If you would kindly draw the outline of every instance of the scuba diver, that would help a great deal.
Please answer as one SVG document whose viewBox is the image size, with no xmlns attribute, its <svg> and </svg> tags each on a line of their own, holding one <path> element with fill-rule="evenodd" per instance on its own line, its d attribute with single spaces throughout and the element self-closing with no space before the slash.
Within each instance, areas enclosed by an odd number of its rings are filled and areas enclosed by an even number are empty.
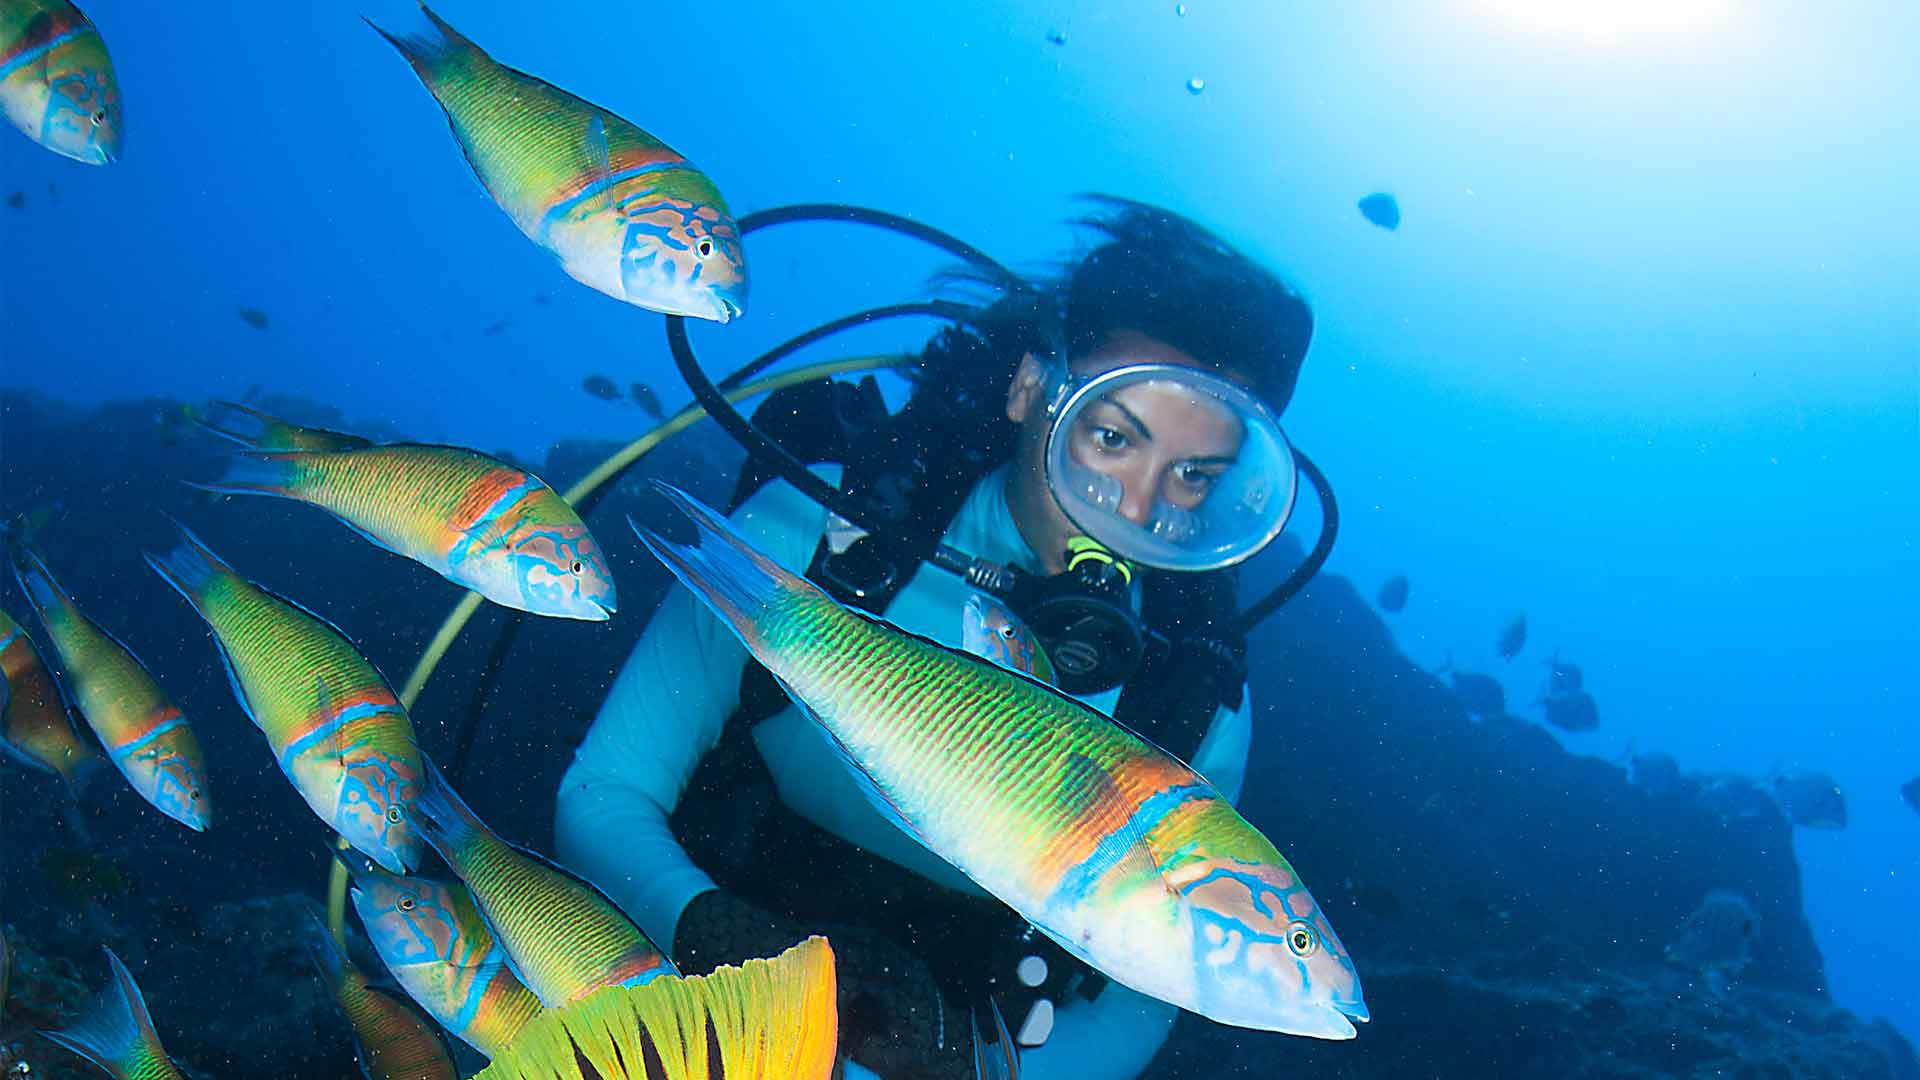
<svg viewBox="0 0 1920 1080">
<path fill-rule="evenodd" d="M 845 602 L 933 640 L 959 648 L 969 599 L 991 589 L 1030 628 L 1050 660 L 1056 685 L 1185 759 L 1231 800 L 1242 791 L 1252 733 L 1236 568 L 1284 530 L 1303 471 L 1320 487 L 1327 518 L 1307 576 L 1332 542 L 1333 504 L 1318 475 L 1278 428 L 1313 332 L 1310 307 L 1277 277 L 1191 221 L 1145 204 L 1103 197 L 1094 247 L 1047 284 L 1010 284 L 925 346 L 905 406 L 890 415 L 875 383 L 811 382 L 772 394 L 755 413 L 754 426 L 806 465 L 807 478 L 753 455 L 738 481 L 729 517 L 752 544 Z M 836 751 L 701 603 L 678 585 L 668 593 L 615 681 L 558 789 L 555 828 L 558 859 L 599 885 L 691 974 L 781 950 L 814 932 L 827 934 L 836 952 L 847 1077 L 971 1078 L 975 1018 L 1004 1014 L 1028 1080 L 1134 1078 L 1164 1044 L 1178 1011 L 1089 970 L 882 817 L 865 799 Z M 802 492 L 813 476 L 865 509 L 856 523 Z"/>
</svg>

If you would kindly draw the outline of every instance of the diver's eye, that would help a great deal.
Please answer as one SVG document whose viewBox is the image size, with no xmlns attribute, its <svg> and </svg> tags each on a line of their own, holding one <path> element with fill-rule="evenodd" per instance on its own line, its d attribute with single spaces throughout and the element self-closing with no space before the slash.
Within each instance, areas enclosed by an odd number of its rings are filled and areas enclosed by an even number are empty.
<svg viewBox="0 0 1920 1080">
<path fill-rule="evenodd" d="M 390 806 L 384 815 L 388 822 L 392 824 L 398 824 L 402 819 L 402 810 L 397 806 Z"/>
<path fill-rule="evenodd" d="M 414 910 L 416 903 L 414 899 L 410 897 L 401 897 L 398 903 L 398 907 L 403 911 L 410 911 Z"/>
<path fill-rule="evenodd" d="M 1301 924 L 1296 924 L 1287 932 L 1287 943 L 1291 951 L 1296 955 L 1303 958 L 1310 956 L 1316 951 L 1318 946 L 1316 937 L 1311 929 Z"/>
<path fill-rule="evenodd" d="M 1204 493 L 1210 490 L 1218 478 L 1217 474 L 1208 471 L 1197 465 L 1187 464 L 1177 468 L 1175 472 L 1176 479 L 1185 487 L 1195 492 Z"/>
<path fill-rule="evenodd" d="M 1093 438 L 1096 444 L 1100 449 L 1108 451 L 1117 451 L 1125 448 L 1128 444 L 1128 437 L 1123 433 L 1109 427 L 1096 427 L 1093 431 Z"/>
<path fill-rule="evenodd" d="M 579 560 L 574 560 L 569 567 L 571 573 L 576 576 L 583 574 L 585 568 L 583 562 Z"/>
<path fill-rule="evenodd" d="M 696 244 L 695 249 L 699 257 L 703 259 L 710 257 L 714 252 L 715 246 L 710 237 L 701 237 Z"/>
</svg>

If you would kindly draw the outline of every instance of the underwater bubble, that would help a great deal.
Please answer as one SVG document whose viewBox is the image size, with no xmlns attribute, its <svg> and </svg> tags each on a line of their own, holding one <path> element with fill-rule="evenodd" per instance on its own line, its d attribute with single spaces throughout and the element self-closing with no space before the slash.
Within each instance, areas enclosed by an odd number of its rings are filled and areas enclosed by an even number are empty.
<svg viewBox="0 0 1920 1080">
<path fill-rule="evenodd" d="M 1205 81 L 1201 78 L 1195 77 L 1188 80 L 1186 87 L 1190 94 L 1198 95 L 1204 91 L 1205 87 Z"/>
<path fill-rule="evenodd" d="M 1183 17 L 1187 15 L 1188 11 L 1187 5 L 1183 3 L 1175 4 L 1175 14 L 1179 17 Z"/>
</svg>

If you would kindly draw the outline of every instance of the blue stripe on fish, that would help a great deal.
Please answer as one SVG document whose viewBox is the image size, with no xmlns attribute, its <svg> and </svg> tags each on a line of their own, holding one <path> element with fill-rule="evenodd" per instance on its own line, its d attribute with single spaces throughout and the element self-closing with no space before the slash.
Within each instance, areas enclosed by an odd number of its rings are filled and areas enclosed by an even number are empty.
<svg viewBox="0 0 1920 1080">
<path fill-rule="evenodd" d="M 186 718 L 182 715 L 157 726 L 151 731 L 122 749 L 111 751 L 116 762 L 124 761 L 151 744 L 162 736 L 186 724 Z"/>
<path fill-rule="evenodd" d="M 1183 784 L 1162 790 L 1142 802 L 1126 823 L 1103 838 L 1086 860 L 1066 874 L 1047 902 L 1049 909 L 1058 904 L 1079 904 L 1101 878 L 1129 856 L 1151 828 L 1179 806 L 1189 801 L 1217 797 L 1211 789 L 1202 784 Z"/>
<path fill-rule="evenodd" d="M 542 482 L 529 475 L 526 480 L 504 492 L 465 529 L 447 557 L 449 567 L 457 567 L 471 555 L 475 540 L 491 531 L 490 526 L 525 495 L 539 491 L 544 486 Z"/>
<path fill-rule="evenodd" d="M 292 764 L 316 746 L 331 738 L 347 723 L 376 715 L 402 713 L 397 705 L 367 702 L 354 705 L 341 710 L 320 726 L 292 741 L 281 755 L 280 765 L 291 774 Z"/>
<path fill-rule="evenodd" d="M 26 51 L 3 64 L 0 64 L 0 81 L 5 79 L 21 68 L 41 58 L 56 48 L 72 40 L 79 35 L 87 31 L 91 28 L 83 25 L 74 27 L 42 44 Z"/>
<path fill-rule="evenodd" d="M 624 181 L 642 175 L 687 167 L 683 160 L 651 163 L 626 169 L 590 183 L 578 193 L 550 207 L 542 217 L 535 242 L 543 246 L 550 246 L 550 230 L 554 224 L 568 216 L 581 204 L 605 193 L 611 188 Z"/>
</svg>

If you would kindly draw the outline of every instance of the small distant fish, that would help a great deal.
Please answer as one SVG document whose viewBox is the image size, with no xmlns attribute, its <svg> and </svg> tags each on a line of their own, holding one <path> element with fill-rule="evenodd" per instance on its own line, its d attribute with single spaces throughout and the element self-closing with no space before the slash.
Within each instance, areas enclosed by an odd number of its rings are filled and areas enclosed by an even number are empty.
<svg viewBox="0 0 1920 1080">
<path fill-rule="evenodd" d="M 581 385 L 583 390 L 589 395 L 603 401 L 611 402 L 620 400 L 622 396 L 620 389 L 611 379 L 603 375 L 595 374 L 583 378 Z"/>
<path fill-rule="evenodd" d="M 57 685 L 23 628 L 4 611 L 0 611 L 0 685 L 5 687 L 6 702 L 0 709 L 0 750 L 24 764 L 57 774 L 73 793 L 85 771 L 101 762 L 100 754 L 77 735 Z"/>
<path fill-rule="evenodd" d="M 1506 699 L 1503 686 L 1493 677 L 1478 673 L 1454 671 L 1451 675 L 1454 692 L 1468 712 L 1482 719 L 1489 719 L 1503 714 L 1506 709 Z"/>
<path fill-rule="evenodd" d="M 1751 962 L 1758 917 L 1750 902 L 1741 894 L 1716 888 L 1708 893 L 1698 908 L 1684 920 L 1664 950 L 1664 958 L 1672 965 L 1701 974 L 1715 993 L 1723 993 L 1729 982 L 1739 976 Z"/>
<path fill-rule="evenodd" d="M 257 449 L 236 455 L 223 478 L 196 486 L 219 493 L 267 495 L 299 501 L 324 509 L 379 547 L 414 560 L 501 605 L 542 615 L 600 621 L 616 611 L 615 582 L 598 545 L 571 505 L 538 477 L 475 451 L 454 447 L 398 443 L 329 451 L 267 451 L 266 445 L 288 438 L 318 438 L 338 435 L 307 429 L 285 434 L 293 425 L 267 417 L 257 430 L 226 426 L 221 432 Z"/>
<path fill-rule="evenodd" d="M 27 202 L 25 193 L 21 191 L 16 191 L 9 194 L 7 198 L 7 204 L 10 208 L 17 209 L 21 209 L 25 208 Z"/>
<path fill-rule="evenodd" d="M 551 302 L 551 296 L 545 292 L 535 293 L 532 299 L 535 304 L 541 306 L 548 306 Z"/>
<path fill-rule="evenodd" d="M 111 950 L 104 950 L 110 969 L 109 981 L 75 1023 L 60 1031 L 40 1031 L 41 1036 L 97 1065 L 116 1080 L 184 1080 L 183 1076 L 164 1050 L 139 989 L 123 964 Z"/>
<path fill-rule="evenodd" d="M 1058 28 L 1049 31 L 1046 38 L 1049 43 L 1056 46 L 1064 46 L 1068 40 L 1066 33 Z"/>
<path fill-rule="evenodd" d="M 250 449 L 265 451 L 333 451 L 363 449 L 374 445 L 372 441 L 359 436 L 318 428 L 310 428 L 292 424 L 242 404 L 226 401 L 214 401 L 197 418 L 199 425 L 208 431 Z"/>
<path fill-rule="evenodd" d="M 480 330 L 482 335 L 490 337 L 497 336 L 503 332 L 508 328 L 509 324 L 508 320 L 498 320 L 488 324 Z"/>
<path fill-rule="evenodd" d="M 989 995 L 988 1002 L 996 1038 L 990 1046 L 983 1039 L 976 1014 L 970 1010 L 975 1080 L 1018 1080 L 1021 1074 L 1018 1048 L 1005 1023 L 1004 1018 L 996 1002 Z"/>
<path fill-rule="evenodd" d="M 680 154 L 627 120 L 535 77 L 502 65 L 423 5 L 427 26 L 408 34 L 374 28 L 402 53 L 446 112 L 455 137 L 483 186 L 528 238 L 557 257 L 568 275 L 608 296 L 655 311 L 727 322 L 744 312 L 749 280 L 739 230 L 715 184 Z"/>
<path fill-rule="evenodd" d="M 1382 192 L 1366 195 L 1358 201 L 1357 206 L 1363 217 L 1371 223 L 1389 231 L 1396 230 L 1401 221 L 1401 212 L 1394 195 Z"/>
<path fill-rule="evenodd" d="M 1542 701 L 1548 723 L 1555 727 L 1568 732 L 1584 732 L 1597 729 L 1600 723 L 1596 700 L 1586 691 L 1575 691 L 1570 693 L 1550 695 Z"/>
<path fill-rule="evenodd" d="M 420 1012 L 412 1002 L 370 984 L 366 976 L 353 965 L 324 926 L 316 925 L 309 941 L 310 955 L 320 976 L 349 1025 L 362 1075 L 368 1080 L 460 1080 L 449 1050 L 432 1021 Z"/>
<path fill-rule="evenodd" d="M 834 1074 L 838 1026 L 834 956 L 826 938 L 815 936 L 800 942 L 774 959 L 748 959 L 738 966 L 725 965 L 705 976 L 657 979 L 642 986 L 614 988 L 538 1017 L 509 1051 L 499 1056 L 474 1080 L 523 1080 L 589 1077 L 606 1080 L 688 1080 L 697 1076 L 731 1080 L 828 1080 Z"/>
<path fill-rule="evenodd" d="M 507 954 L 515 975 L 549 1007 L 567 1005 L 605 987 L 641 985 L 662 976 L 679 974 L 669 959 L 623 911 L 593 885 L 550 862 L 498 837 L 471 811 L 429 761 L 426 789 L 416 805 L 422 834 L 461 879 Z"/>
<path fill-rule="evenodd" d="M 527 1022 L 540 1014 L 544 1007 L 511 970 L 504 948 L 497 942 L 464 885 L 431 877 L 393 875 L 351 852 L 339 856 L 352 876 L 351 899 L 374 949 L 401 987 L 449 1031 L 491 1059 L 506 1050 Z"/>
<path fill-rule="evenodd" d="M 630 396 L 637 405 L 653 419 L 658 420 L 663 417 L 663 411 L 656 393 L 647 383 L 635 382 L 630 385 Z"/>
<path fill-rule="evenodd" d="M 1848 818 L 1844 793 L 1830 775 L 1816 772 L 1803 772 L 1793 774 L 1777 775 L 1772 778 L 1771 788 L 1775 798 L 1791 822 L 1796 826 L 1826 830 L 1841 830 L 1847 828 Z"/>
<path fill-rule="evenodd" d="M 1034 632 L 999 599 L 986 594 L 976 593 L 968 597 L 963 614 L 962 647 L 967 651 L 1009 669 L 1050 684 L 1055 682 L 1054 668 Z"/>
<path fill-rule="evenodd" d="M 81 612 L 35 551 L 16 545 L 13 556 L 15 574 L 38 615 L 57 656 L 70 700 L 98 737 L 109 758 L 138 794 L 162 813 L 197 831 L 204 831 L 213 821 L 207 770 L 197 738 L 182 711 L 166 695 L 131 651 Z"/>
<path fill-rule="evenodd" d="M 1403 610 L 1407 602 L 1409 591 L 1409 582 L 1407 576 L 1399 575 L 1388 580 L 1380 589 L 1377 598 L 1378 605 L 1384 612 L 1397 613 Z"/>
<path fill-rule="evenodd" d="M 1194 77 L 1187 80 L 1186 87 L 1189 93 L 1196 96 L 1202 93 L 1205 89 L 1206 84 L 1204 79 L 1198 77 Z"/>
<path fill-rule="evenodd" d="M 1549 672 L 1549 694 L 1560 694 L 1581 690 L 1583 686 L 1583 675 L 1581 669 L 1571 662 L 1562 660 L 1556 651 L 1548 662 Z"/>
<path fill-rule="evenodd" d="M 117 80 L 103 40 L 91 21 L 67 0 L 0 0 L 0 110 L 15 127 L 44 147 L 63 156 L 90 165 L 106 165 L 118 159 L 121 150 L 123 117 Z"/>
<path fill-rule="evenodd" d="M 270 324 L 268 316 L 261 310 L 249 307 L 241 307 L 236 309 L 236 315 L 254 329 L 264 331 L 268 329 Z"/>
<path fill-rule="evenodd" d="M 426 850 L 411 822 L 410 807 L 424 768 L 408 715 L 383 677 L 336 628 L 318 616 L 242 577 L 181 525 L 179 545 L 165 554 L 146 554 L 146 561 L 209 625 L 236 699 L 270 745 L 277 765 L 319 818 L 362 852 L 399 874 L 422 864 Z"/>
<path fill-rule="evenodd" d="M 1905 784 L 1899 789 L 1903 798 L 1911 808 L 1920 814 L 1920 777 L 1916 777 Z"/>
<path fill-rule="evenodd" d="M 1510 661 L 1519 654 L 1525 645 L 1527 634 L 1527 617 L 1523 613 L 1514 617 L 1500 634 L 1496 644 L 1496 651 L 1503 660 Z"/>
</svg>

